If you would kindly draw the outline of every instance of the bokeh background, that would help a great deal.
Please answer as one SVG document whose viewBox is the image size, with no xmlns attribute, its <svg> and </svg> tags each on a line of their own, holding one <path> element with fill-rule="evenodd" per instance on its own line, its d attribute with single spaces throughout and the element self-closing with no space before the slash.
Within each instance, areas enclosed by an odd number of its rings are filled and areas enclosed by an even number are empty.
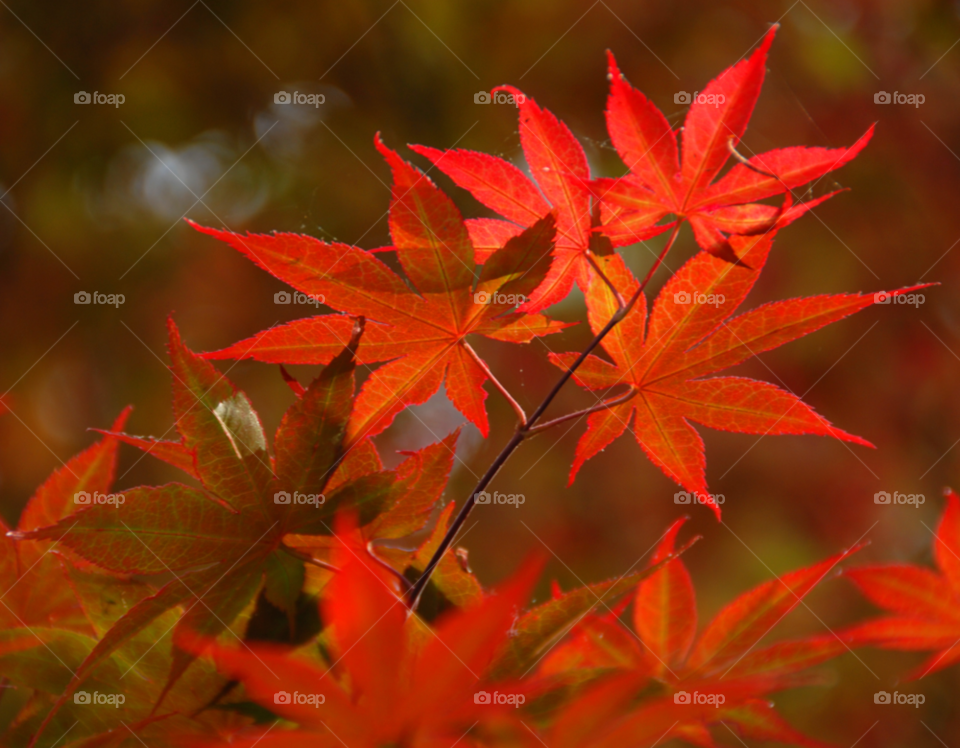
<svg viewBox="0 0 960 748">
<path fill-rule="evenodd" d="M 295 231 L 372 248 L 387 244 L 388 170 L 372 146 L 376 130 L 392 148 L 411 142 L 491 151 L 522 164 L 514 108 L 474 104 L 474 93 L 513 83 L 569 123 L 600 175 L 623 173 L 604 131 L 605 49 L 615 50 L 623 72 L 679 125 L 686 108 L 673 102 L 676 91 L 695 91 L 754 47 L 769 23 L 780 21 L 765 86 L 742 149 L 747 153 L 796 144 L 849 145 L 875 120 L 878 134 L 863 155 L 815 189 L 850 188 L 783 232 L 749 304 L 797 295 L 892 288 L 938 280 L 921 307 L 875 307 L 741 367 L 740 372 L 788 386 L 837 425 L 873 441 L 876 451 L 813 437 L 755 437 L 704 431 L 710 486 L 726 498 L 722 525 L 704 507 L 690 509 L 689 533 L 705 536 L 688 554 L 704 621 L 740 591 L 866 538 L 872 542 L 856 559 L 930 563 L 931 534 L 943 505 L 942 486 L 960 483 L 960 303 L 956 294 L 960 254 L 960 4 L 919 0 L 738 2 L 685 0 L 669 3 L 610 0 L 447 3 L 418 0 L 333 2 L 221 0 L 60 3 L 12 1 L 0 8 L 0 389 L 12 410 L 0 418 L 0 514 L 12 524 L 35 487 L 131 403 L 130 432 L 162 436 L 172 425 L 165 351 L 165 318 L 172 313 L 191 347 L 209 351 L 313 309 L 273 303 L 283 285 L 225 246 L 192 231 L 181 218 L 236 230 Z M 674 504 L 675 486 L 647 461 L 632 438 L 623 438 L 585 467 L 572 487 L 565 485 L 581 423 L 545 434 L 521 447 L 492 488 L 526 496 L 522 509 L 480 507 L 462 540 L 480 580 L 492 584 L 509 573 L 529 550 L 547 546 L 554 557 L 549 571 L 565 588 L 623 573 L 641 561 L 668 523 L 688 509 Z M 792 723 L 840 746 L 960 746 L 959 667 L 900 689 L 927 695 L 923 708 L 873 705 L 873 692 L 888 689 L 920 656 L 865 650 L 831 665 L 832 684 L 776 698 Z M 477 347 L 529 411 L 557 377 L 545 353 L 580 348 L 589 337 L 582 327 L 522 348 L 478 340 Z M 491 438 L 466 428 L 447 499 L 461 501 L 513 429 L 512 413 L 498 394 L 490 393 Z M 819 633 L 872 612 L 847 582 L 832 578 L 782 624 L 781 633 Z M 442 395 L 406 414 L 377 441 L 386 460 L 440 438 L 464 420 Z M 221 368 L 248 393 L 271 431 L 293 397 L 272 365 L 226 362 Z M 119 488 L 174 479 L 173 469 L 123 447 Z M 877 506 L 872 497 L 881 490 L 925 495 L 921 508 Z M 323 106 L 276 106 L 273 95 L 280 90 L 325 95 Z M 124 294 L 121 307 L 75 305 L 79 291 Z M 489 213 L 441 175 L 435 175 L 468 217 Z M 572 387 L 557 400 L 555 414 L 590 405 L 591 398 Z M 874 103 L 879 91 L 924 95 L 921 106 Z M 120 106 L 73 103 L 80 91 L 125 97 Z M 560 318 L 582 319 L 582 297 L 576 294 L 551 311 Z M 648 265 L 655 243 L 623 250 L 637 272 Z M 667 264 L 674 269 L 695 250 L 687 228 Z"/>
</svg>

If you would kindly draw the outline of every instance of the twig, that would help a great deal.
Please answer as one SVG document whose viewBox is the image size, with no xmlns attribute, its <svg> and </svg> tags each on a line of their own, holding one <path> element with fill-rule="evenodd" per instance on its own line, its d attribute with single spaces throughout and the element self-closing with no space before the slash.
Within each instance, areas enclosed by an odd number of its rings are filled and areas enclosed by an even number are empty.
<svg viewBox="0 0 960 748">
<path fill-rule="evenodd" d="M 626 393 L 619 397 L 582 410 L 559 417 L 532 427 L 528 429 L 528 433 L 536 433 L 567 421 L 580 418 L 602 410 L 606 410 L 627 401 L 633 397 L 636 393 L 635 389 L 631 386 Z"/>
<path fill-rule="evenodd" d="M 521 424 L 479 481 L 450 526 L 426 568 L 407 594 L 407 599 L 410 610 L 415 611 L 421 596 L 434 570 L 468 517 L 476 502 L 477 495 L 484 490 L 503 465 L 529 433 L 563 387 L 583 362 L 608 334 L 629 312 L 639 299 L 643 291 L 675 242 L 681 223 L 677 222 L 664 248 L 628 302 L 614 313 L 610 320 L 579 355 L 567 371 L 563 374 L 538 407 L 525 423 Z"/>
</svg>

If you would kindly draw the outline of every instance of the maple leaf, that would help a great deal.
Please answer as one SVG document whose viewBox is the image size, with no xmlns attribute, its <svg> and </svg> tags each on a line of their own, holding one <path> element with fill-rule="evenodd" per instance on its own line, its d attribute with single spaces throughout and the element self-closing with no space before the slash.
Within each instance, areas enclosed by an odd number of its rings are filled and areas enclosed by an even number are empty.
<svg viewBox="0 0 960 748">
<path fill-rule="evenodd" d="M 312 237 L 294 234 L 244 235 L 192 225 L 199 230 L 229 243 L 271 274 L 345 314 L 366 316 L 368 325 L 356 355 L 360 364 L 387 363 L 372 373 L 361 389 L 348 429 L 347 443 L 382 432 L 403 408 L 424 402 L 444 384 L 452 403 L 486 436 L 489 431 L 483 386 L 490 372 L 465 339 L 473 333 L 502 341 L 522 343 L 567 327 L 542 315 L 518 313 L 514 308 L 537 287 L 550 268 L 555 219 L 548 214 L 487 258 L 475 284 L 475 252 L 457 207 L 424 175 L 376 139 L 376 145 L 391 166 L 394 176 L 389 224 L 398 259 L 413 289 L 373 254 L 357 247 L 322 242 Z M 327 363 L 344 344 L 353 321 L 345 315 L 321 315 L 278 326 L 220 351 L 206 354 L 207 359 L 248 358 L 274 363 Z"/>
<path fill-rule="evenodd" d="M 165 689 L 169 689 L 194 659 L 178 642 L 185 630 L 211 636 L 223 631 L 262 589 L 268 601 L 291 617 L 303 584 L 305 556 L 282 542 L 286 533 L 331 534 L 329 523 L 335 511 L 350 506 L 367 523 L 408 487 L 394 472 L 365 472 L 376 464 L 367 459 L 348 459 L 345 436 L 354 396 L 355 351 L 364 325 L 358 321 L 349 345 L 331 362 L 284 415 L 275 438 L 276 460 L 269 455 L 264 431 L 246 395 L 184 345 L 171 320 L 169 351 L 172 363 L 174 412 L 183 450 L 189 451 L 202 491 L 179 483 L 124 490 L 122 503 L 96 503 L 51 525 L 11 534 L 22 541 L 56 539 L 87 561 L 113 573 L 173 576 L 159 590 L 130 608 L 102 637 L 84 661 L 58 703 L 62 705 L 86 676 L 118 647 L 171 608 L 182 605 L 185 609 L 173 632 L 173 654 Z"/>
<path fill-rule="evenodd" d="M 586 432 L 578 442 L 570 483 L 583 464 L 630 427 L 645 453 L 664 473 L 712 507 L 719 518 L 720 510 L 706 488 L 704 444 L 689 421 L 720 430 L 758 434 L 819 434 L 872 447 L 870 443 L 833 426 L 794 395 L 768 383 L 741 377 L 702 378 L 796 339 L 875 303 L 879 294 L 848 294 L 826 295 L 768 303 L 731 319 L 752 288 L 767 259 L 774 233 L 753 237 L 732 237 L 731 242 L 746 265 L 734 265 L 702 252 L 694 256 L 663 286 L 648 317 L 645 297 L 641 295 L 626 317 L 601 342 L 613 363 L 591 354 L 573 375 L 585 389 L 600 390 L 623 384 L 629 388 L 626 394 L 606 400 L 608 407 L 589 414 Z M 606 283 L 598 278 L 591 282 L 586 298 L 590 328 L 597 333 L 617 311 L 617 302 Z M 626 298 L 637 289 L 637 280 L 625 269 L 609 278 Z M 566 371 L 578 355 L 573 353 L 550 354 L 551 362 Z M 890 292 L 897 296 L 913 289 Z"/>
<path fill-rule="evenodd" d="M 524 602 L 541 568 L 541 562 L 530 562 L 510 581 L 465 610 L 448 613 L 429 627 L 416 616 L 409 617 L 395 578 L 386 574 L 365 555 L 363 538 L 344 522 L 336 535 L 342 542 L 334 558 L 339 570 L 324 590 L 322 619 L 331 623 L 330 647 L 336 663 L 321 668 L 276 648 L 257 646 L 244 650 L 218 645 L 198 637 L 191 646 L 197 652 L 206 649 L 223 673 L 243 681 L 249 698 L 282 718 L 300 726 L 295 729 L 256 730 L 234 740 L 231 745 L 267 748 L 301 746 L 355 746 L 365 748 L 395 744 L 424 745 L 451 745 L 478 724 L 505 723 L 519 727 L 512 709 L 478 702 L 474 694 L 487 687 L 481 679 L 492 657 L 507 637 L 517 607 Z M 277 692 L 322 696 L 323 706 L 276 698 Z"/>
<path fill-rule="evenodd" d="M 784 225 L 836 193 L 794 206 L 789 192 L 846 164 L 864 148 L 872 136 L 873 126 L 851 147 L 837 149 L 794 147 L 765 152 L 737 164 L 715 182 L 746 130 L 764 79 L 767 54 L 778 26 L 773 25 L 752 55 L 729 68 L 707 85 L 692 104 L 682 127 L 682 158 L 678 158 L 677 138 L 664 115 L 650 100 L 627 83 L 610 52 L 608 78 L 612 83 L 605 116 L 612 141 L 630 173 L 618 179 L 599 179 L 593 184 L 601 206 L 602 230 L 615 244 L 630 243 L 645 238 L 651 225 L 670 214 L 689 221 L 700 248 L 731 261 L 738 261 L 728 236 L 758 234 Z M 788 197 L 781 209 L 756 202 L 786 192 Z"/>
<path fill-rule="evenodd" d="M 122 725 L 145 725 L 165 683 L 171 662 L 170 637 L 180 613 L 170 610 L 121 645 L 92 670 L 84 685 L 85 692 L 122 697 L 112 703 L 94 700 L 87 703 L 70 699 L 52 715 L 46 730 L 42 729 L 49 713 L 70 683 L 73 675 L 96 646 L 97 642 L 132 605 L 155 592 L 146 583 L 76 567 L 64 560 L 71 587 L 92 628 L 92 634 L 40 625 L 0 630 L 0 672 L 4 676 L 3 706 L 8 713 L 19 702 L 24 706 L 0 737 L 3 746 L 35 745 L 44 748 L 63 745 L 62 736 L 69 732 L 71 746 L 99 746 L 98 735 L 104 740 L 119 727 L 127 736 L 131 735 Z M 190 670 L 190 677 L 178 681 L 165 698 L 166 709 L 186 715 L 195 713 L 223 681 L 220 675 L 204 662 Z M 170 711 L 153 719 L 167 720 L 162 728 L 156 726 L 138 735 L 157 746 L 174 745 L 158 738 L 161 730 L 176 730 L 181 740 L 185 734 L 209 734 L 228 721 L 221 712 L 205 713 L 198 718 L 174 717 Z"/>
<path fill-rule="evenodd" d="M 594 736 L 578 745 L 609 746 L 644 743 L 642 737 L 676 737 L 698 745 L 709 744 L 709 724 L 724 722 L 736 726 L 744 737 L 821 746 L 787 726 L 763 697 L 771 693 L 820 680 L 804 671 L 849 650 L 842 637 L 827 635 L 779 642 L 756 648 L 770 631 L 786 615 L 803 602 L 804 597 L 859 545 L 806 568 L 782 575 L 743 594 L 721 610 L 697 636 L 697 608 L 692 580 L 681 558 L 673 558 L 637 586 L 633 612 L 634 635 L 618 620 L 620 612 L 588 620 L 540 666 L 544 673 L 555 674 L 563 668 L 606 668 L 614 672 L 630 670 L 636 675 L 599 683 L 564 707 L 565 720 L 557 720 L 545 741 L 552 746 L 576 745 L 562 738 L 567 725 L 578 722 L 597 707 L 596 692 L 610 703 L 629 706 L 629 696 L 657 684 L 655 692 L 668 692 L 642 703 L 639 709 L 625 716 L 608 713 Z M 657 546 L 652 564 L 671 556 L 685 517 L 672 524 Z M 706 705 L 685 701 L 684 695 L 696 692 L 725 698 Z"/>
<path fill-rule="evenodd" d="M 16 540 L 7 536 L 9 529 L 0 521 L 0 628 L 20 626 L 51 626 L 89 633 L 91 628 L 65 575 L 59 557 L 51 552 L 58 544 L 39 540 Z M 72 458 L 48 477 L 23 508 L 17 527 L 18 532 L 26 532 L 55 523 L 78 509 L 77 499 L 84 495 L 109 494 L 114 479 L 118 440 L 108 436 Z M 128 407 L 118 417 L 113 426 L 114 430 L 121 428 L 132 410 Z"/>
<path fill-rule="evenodd" d="M 521 309 L 528 311 L 538 311 L 565 298 L 575 282 L 585 289 L 594 273 L 590 263 L 599 263 L 602 270 L 613 257 L 611 248 L 598 243 L 601 239 L 594 231 L 599 218 L 592 204 L 593 186 L 585 153 L 567 126 L 548 110 L 540 108 L 534 100 L 510 86 L 500 86 L 497 90 L 509 91 L 518 103 L 521 144 L 532 179 L 508 161 L 488 154 L 461 149 L 442 150 L 411 144 L 411 149 L 427 158 L 459 186 L 469 191 L 479 201 L 507 219 L 469 218 L 466 223 L 481 263 L 509 240 L 553 209 L 557 215 L 557 239 L 550 271 Z M 673 224 L 639 229 L 626 243 L 633 243 L 660 233 Z"/>
<path fill-rule="evenodd" d="M 914 651 L 940 650 L 906 676 L 906 680 L 914 680 L 960 662 L 960 497 L 951 489 L 946 489 L 947 504 L 933 540 L 933 556 L 939 573 L 927 568 L 908 564 L 887 564 L 848 569 L 843 572 L 873 604 L 885 610 L 889 615 L 850 627 L 840 634 L 853 646 L 876 646 L 884 649 Z"/>
<path fill-rule="evenodd" d="M 129 578 L 104 574 L 58 541 L 6 537 L 7 528 L 0 523 L 0 646 L 0 694 L 5 708 L 11 716 L 22 698 L 23 707 L 0 735 L 1 745 L 26 745 L 35 736 L 48 711 L 70 684 L 71 677 L 95 647 L 98 641 L 129 608 L 155 592 L 149 585 Z M 176 622 L 176 613 L 160 618 L 121 646 L 92 673 L 91 690 L 115 692 L 119 677 L 133 671 L 124 688 L 125 706 L 68 703 L 55 717 L 40 746 L 52 745 L 69 730 L 73 745 L 100 745 L 94 737 L 80 738 L 148 714 L 170 668 L 169 647 L 157 647 Z M 54 523 L 78 510 L 78 500 L 112 494 L 119 439 L 109 435 L 66 462 L 40 486 L 22 510 L 16 532 L 25 533 Z M 174 689 L 167 700 L 169 706 L 189 713 L 203 705 L 196 695 L 217 676 L 209 671 L 195 672 L 186 687 Z M 128 406 L 113 423 L 113 430 L 122 428 L 132 409 Z M 215 715 L 201 722 L 216 722 L 220 715 Z M 145 719 L 136 724 L 144 725 L 155 720 Z"/>
<path fill-rule="evenodd" d="M 445 439 L 418 452 L 408 454 L 410 458 L 396 468 L 397 480 L 403 485 L 395 504 L 359 530 L 372 554 L 391 566 L 406 579 L 419 577 L 448 529 L 451 515 L 457 505 L 450 503 L 441 509 L 434 528 L 420 546 L 412 550 L 398 547 L 395 542 L 423 529 L 440 502 L 452 468 L 460 428 Z M 441 612 L 450 606 L 463 607 L 476 603 L 482 596 L 482 590 L 475 576 L 466 569 L 456 551 L 450 548 L 440 561 L 427 592 L 417 609 L 421 617 L 432 618 L 429 612 L 432 607 Z M 332 554 L 341 542 L 335 537 L 288 535 L 283 541 L 296 549 L 333 564 Z M 331 578 L 329 570 L 310 568 L 307 574 L 317 577 L 311 586 L 321 591 Z"/>
</svg>

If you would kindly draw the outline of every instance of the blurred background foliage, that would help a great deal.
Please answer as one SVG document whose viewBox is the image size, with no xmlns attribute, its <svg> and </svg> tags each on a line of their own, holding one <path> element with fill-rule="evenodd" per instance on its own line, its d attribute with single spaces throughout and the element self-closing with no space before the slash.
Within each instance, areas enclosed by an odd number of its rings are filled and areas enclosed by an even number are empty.
<svg viewBox="0 0 960 748">
<path fill-rule="evenodd" d="M 878 134 L 858 160 L 816 186 L 815 193 L 850 188 L 782 233 L 750 304 L 798 295 L 891 288 L 940 280 L 921 308 L 876 307 L 739 368 L 744 373 L 788 386 L 836 424 L 874 442 L 877 451 L 812 437 L 753 437 L 704 431 L 710 486 L 726 497 L 722 526 L 703 508 L 693 507 L 691 529 L 706 536 L 688 555 L 704 619 L 748 587 L 865 538 L 873 543 L 858 560 L 927 562 L 944 484 L 960 485 L 960 302 L 957 295 L 960 164 L 960 4 L 920 0 L 737 2 L 538 1 L 453 3 L 410 0 L 375 2 L 118 2 L 56 3 L 34 0 L 0 8 L 0 392 L 8 391 L 12 413 L 0 418 L 0 513 L 11 523 L 38 484 L 67 458 L 94 440 L 87 427 L 106 427 L 127 403 L 136 405 L 128 431 L 159 436 L 172 431 L 164 320 L 171 313 L 194 350 L 215 349 L 314 309 L 273 303 L 282 285 L 232 250 L 192 231 L 181 217 L 236 230 L 295 231 L 372 248 L 388 244 L 389 171 L 372 146 L 378 129 L 392 148 L 411 142 L 488 151 L 521 162 L 515 108 L 474 103 L 474 93 L 504 83 L 516 85 L 567 122 L 599 174 L 623 173 L 605 133 L 605 49 L 614 49 L 623 72 L 679 125 L 686 109 L 672 98 L 677 91 L 696 91 L 753 47 L 771 22 L 781 22 L 765 86 L 742 149 L 746 154 L 789 145 L 848 146 L 875 120 Z M 573 487 L 565 485 L 581 423 L 542 435 L 520 449 L 492 487 L 527 497 L 522 509 L 479 507 L 462 542 L 481 581 L 492 583 L 506 575 L 530 549 L 547 546 L 555 559 L 550 572 L 565 588 L 625 572 L 641 560 L 669 522 L 688 509 L 673 503 L 675 488 L 626 437 L 586 465 Z M 922 710 L 872 704 L 917 657 L 865 651 L 837 663 L 833 688 L 803 690 L 779 699 L 795 724 L 844 746 L 960 745 L 960 714 L 954 708 L 960 669 L 952 668 L 915 686 L 928 697 Z M 529 410 L 558 376 L 546 360 L 547 349 L 576 350 L 589 338 L 583 326 L 525 347 L 477 342 L 496 372 Z M 488 398 L 494 430 L 486 443 L 471 426 L 463 436 L 447 499 L 460 501 L 512 431 L 512 412 L 495 392 Z M 463 420 L 442 395 L 404 415 L 377 441 L 385 460 L 438 439 Z M 782 625 L 783 632 L 819 633 L 870 611 L 843 579 L 829 581 Z M 275 367 L 249 362 L 220 366 L 251 398 L 271 431 L 293 398 Z M 180 479 L 163 464 L 123 448 L 118 488 Z M 924 493 L 922 508 L 876 506 L 874 492 Z M 120 308 L 73 304 L 78 291 L 125 294 Z M 320 107 L 274 105 L 280 90 L 325 95 Z M 488 214 L 468 195 L 434 172 L 467 217 Z M 874 104 L 878 91 L 925 95 L 920 107 Z M 124 95 L 121 106 L 74 104 L 79 91 Z M 656 243 L 623 250 L 636 271 L 649 265 Z M 592 403 L 572 386 L 555 405 L 556 414 Z M 583 316 L 582 297 L 576 293 L 552 312 L 569 320 Z M 688 228 L 667 264 L 674 269 L 695 250 Z"/>
</svg>

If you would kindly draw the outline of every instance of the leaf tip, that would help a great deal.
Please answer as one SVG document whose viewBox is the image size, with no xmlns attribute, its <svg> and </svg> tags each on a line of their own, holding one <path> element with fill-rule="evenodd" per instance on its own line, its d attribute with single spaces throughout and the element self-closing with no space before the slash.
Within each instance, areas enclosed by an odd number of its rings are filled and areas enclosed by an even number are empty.
<svg viewBox="0 0 960 748">
<path fill-rule="evenodd" d="M 517 103 L 518 108 L 524 104 L 532 101 L 532 99 L 524 94 L 520 90 L 513 86 L 508 84 L 502 84 L 491 89 L 491 95 L 499 91 L 503 91 L 514 96 Z"/>
<path fill-rule="evenodd" d="M 305 389 L 296 378 L 292 376 L 282 364 L 279 365 L 281 375 L 285 382 L 299 399 L 303 395 Z M 207 357 L 205 353 L 203 357 Z"/>
<path fill-rule="evenodd" d="M 614 53 L 608 48 L 606 52 L 608 66 L 607 79 L 612 83 L 623 77 L 618 68 Z"/>
</svg>

